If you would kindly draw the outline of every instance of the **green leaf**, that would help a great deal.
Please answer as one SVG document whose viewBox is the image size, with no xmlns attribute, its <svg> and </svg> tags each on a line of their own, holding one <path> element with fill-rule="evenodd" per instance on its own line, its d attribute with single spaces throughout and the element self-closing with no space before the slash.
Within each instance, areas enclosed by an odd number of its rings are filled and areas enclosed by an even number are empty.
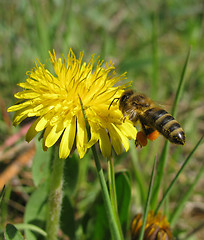
<svg viewBox="0 0 204 240">
<path fill-rule="evenodd" d="M 109 226 L 101 193 L 100 193 L 96 199 L 87 211 L 87 213 L 84 217 L 82 221 L 83 227 L 86 234 L 87 239 L 93 239 L 102 240 L 111 239 L 110 232 L 110 230 L 109 230 L 111 226 Z M 118 172 L 115 177 L 116 190 L 118 207 L 118 211 L 120 220 L 124 234 L 126 233 L 129 217 L 129 211 L 131 196 L 131 189 L 130 180 L 128 172 L 124 171 L 120 172 Z"/>
<path fill-rule="evenodd" d="M 76 154 L 72 154 L 74 155 L 70 158 L 70 157 L 65 160 L 64 173 L 64 184 L 63 188 L 64 192 L 68 194 L 69 196 L 73 194 L 76 190 L 76 186 L 78 182 L 79 170 L 79 159 L 77 155 Z"/>
<path fill-rule="evenodd" d="M 61 228 L 64 233 L 65 234 L 70 237 L 70 239 L 76 238 L 75 237 L 75 224 L 74 213 L 74 209 L 71 203 L 68 195 L 64 195 L 63 199 L 62 208 L 60 223 Z"/>
<path fill-rule="evenodd" d="M 101 194 L 100 193 L 94 202 L 93 202 L 92 206 L 88 209 L 86 214 L 82 220 L 82 224 L 86 237 L 86 239 L 95 239 L 100 240 L 111 239 L 110 232 L 104 205 L 103 199 Z"/>
<path fill-rule="evenodd" d="M 38 141 L 36 141 L 36 151 L 35 156 L 33 160 L 32 169 L 32 173 L 34 184 L 37 186 L 42 183 L 49 177 L 50 171 L 50 161 L 51 157 L 50 156 L 50 151 L 46 152 L 42 150 L 42 143 L 41 143 Z"/>
<path fill-rule="evenodd" d="M 26 206 L 25 216 L 24 218 L 26 223 L 35 225 L 43 229 L 45 227 L 46 215 L 47 202 L 48 190 L 48 183 L 46 182 L 41 185 L 36 190 L 31 196 Z M 40 235 L 28 230 L 25 231 L 26 235 L 26 238 L 30 240 L 38 240 L 40 239 Z"/>
<path fill-rule="evenodd" d="M 129 212 L 131 197 L 131 187 L 129 173 L 126 171 L 122 172 L 120 172 L 116 174 L 115 182 L 116 186 L 117 202 L 118 206 L 118 210 L 120 221 L 123 231 L 124 235 L 125 234 L 127 229 L 129 216 Z"/>
<path fill-rule="evenodd" d="M 8 240 L 24 240 L 24 239 L 21 233 L 16 229 L 14 225 L 10 224 L 7 224 L 6 226 L 5 239 Z"/>
<path fill-rule="evenodd" d="M 47 236 L 47 233 L 43 230 L 42 229 L 35 225 L 22 223 L 23 224 L 15 224 L 15 227 L 19 230 L 23 230 L 24 232 L 27 228 L 28 229 L 40 234 L 45 237 Z"/>
</svg>

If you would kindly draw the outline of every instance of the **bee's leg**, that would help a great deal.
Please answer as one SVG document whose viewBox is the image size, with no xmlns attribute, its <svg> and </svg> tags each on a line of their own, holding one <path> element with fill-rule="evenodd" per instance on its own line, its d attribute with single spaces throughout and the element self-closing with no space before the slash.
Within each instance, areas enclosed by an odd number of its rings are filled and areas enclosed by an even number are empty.
<svg viewBox="0 0 204 240">
<path fill-rule="evenodd" d="M 123 122 L 125 122 L 127 116 L 129 116 L 129 120 L 133 122 L 134 123 L 136 123 L 138 120 L 138 118 L 136 114 L 131 112 L 132 113 L 127 114 L 129 113 L 123 113 Z"/>
<path fill-rule="evenodd" d="M 135 144 L 136 148 L 140 146 L 142 149 L 142 147 L 147 145 L 147 137 L 143 130 L 142 130 L 138 132 L 137 135 L 135 142 Z"/>
<path fill-rule="evenodd" d="M 156 130 L 153 128 L 149 127 L 142 124 L 142 128 L 146 136 L 147 136 L 154 132 Z"/>
<path fill-rule="evenodd" d="M 157 139 L 159 135 L 159 132 L 155 129 L 154 128 L 143 125 L 142 128 L 146 136 L 149 140 L 153 141 Z"/>
<path fill-rule="evenodd" d="M 144 125 L 144 124 L 143 125 L 141 122 L 142 130 L 137 133 L 137 137 L 135 141 L 136 148 L 137 147 L 139 146 L 142 147 L 147 145 L 147 141 L 148 135 L 155 131 L 156 130 L 152 128 Z"/>
<path fill-rule="evenodd" d="M 136 111 L 130 111 L 129 114 L 129 120 L 135 123 L 139 120 L 138 115 Z"/>
<path fill-rule="evenodd" d="M 123 114 L 123 119 L 122 117 L 123 124 L 125 122 L 126 118 L 126 114 Z"/>
</svg>

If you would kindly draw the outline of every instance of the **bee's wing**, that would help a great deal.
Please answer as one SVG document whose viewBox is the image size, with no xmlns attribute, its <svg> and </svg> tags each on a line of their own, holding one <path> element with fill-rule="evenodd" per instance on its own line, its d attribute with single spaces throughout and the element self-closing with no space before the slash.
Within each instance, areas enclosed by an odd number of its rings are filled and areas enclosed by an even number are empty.
<svg viewBox="0 0 204 240">
<path fill-rule="evenodd" d="M 157 101 L 153 103 L 155 104 L 155 106 L 159 107 L 163 109 L 164 109 L 169 112 L 171 110 L 172 104 L 170 102 L 164 103 L 159 102 L 161 101 Z"/>
</svg>

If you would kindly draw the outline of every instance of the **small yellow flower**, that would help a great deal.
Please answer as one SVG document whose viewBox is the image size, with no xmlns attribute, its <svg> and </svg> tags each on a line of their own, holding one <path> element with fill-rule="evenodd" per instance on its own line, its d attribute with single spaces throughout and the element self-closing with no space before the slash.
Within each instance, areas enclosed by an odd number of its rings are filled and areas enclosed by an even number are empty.
<svg viewBox="0 0 204 240">
<path fill-rule="evenodd" d="M 19 86 L 23 88 L 23 91 L 16 93 L 15 96 L 19 101 L 16 105 L 12 106 L 8 109 L 9 112 L 16 111 L 13 122 L 15 126 L 22 122 L 25 119 L 29 117 L 38 117 L 27 132 L 26 139 L 28 142 L 32 140 L 38 132 L 43 131 L 43 149 L 46 150 L 57 142 L 60 142 L 59 155 L 60 158 L 67 158 L 73 148 L 77 148 L 80 158 L 82 158 L 89 147 L 98 142 L 100 146 L 103 156 L 110 156 L 111 152 L 111 143 L 117 155 L 121 153 L 124 145 L 126 152 L 129 148 L 129 139 L 135 139 L 136 135 L 136 130 L 130 121 L 123 122 L 123 116 L 116 103 L 109 110 L 108 108 L 112 100 L 120 96 L 125 86 L 113 87 L 116 83 L 125 78 L 125 74 L 116 77 L 113 64 L 109 63 L 102 67 L 103 61 L 98 61 L 95 70 L 93 70 L 93 65 L 95 61 L 93 55 L 88 63 L 82 63 L 83 53 L 80 53 L 78 60 L 70 48 L 66 62 L 65 57 L 57 59 L 53 49 L 53 53 L 49 52 L 51 60 L 56 75 L 54 75 L 46 69 L 44 65 L 39 62 L 39 67 L 36 63 L 34 69 L 27 73 L 27 79 L 25 83 L 20 83 Z M 79 98 L 80 96 L 85 110 L 91 133 L 91 138 L 89 142 Z"/>
<path fill-rule="evenodd" d="M 170 226 L 165 216 L 162 216 L 160 212 L 156 215 L 155 216 L 153 211 L 150 211 L 147 218 L 144 235 L 143 239 L 148 240 L 173 240 L 173 236 L 171 231 Z M 142 214 L 137 214 L 133 219 L 131 226 L 131 234 L 132 240 L 138 240 L 139 238 L 140 233 L 142 225 Z"/>
</svg>

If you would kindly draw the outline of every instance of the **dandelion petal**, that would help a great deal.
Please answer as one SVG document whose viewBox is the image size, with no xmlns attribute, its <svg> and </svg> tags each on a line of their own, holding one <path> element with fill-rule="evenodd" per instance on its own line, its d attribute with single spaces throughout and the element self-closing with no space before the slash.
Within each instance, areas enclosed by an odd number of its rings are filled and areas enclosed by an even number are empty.
<svg viewBox="0 0 204 240">
<path fill-rule="evenodd" d="M 84 155 L 86 151 L 87 147 L 86 148 L 87 144 L 87 131 L 85 126 L 85 122 L 84 121 L 83 116 L 80 115 L 77 119 L 77 134 L 76 143 L 77 149 L 80 157 L 81 159 Z"/>
<path fill-rule="evenodd" d="M 73 117 L 70 124 L 68 126 L 65 130 L 62 137 L 59 150 L 59 157 L 64 159 L 68 157 L 72 149 L 75 138 L 76 128 L 76 119 L 77 118 Z"/>
<path fill-rule="evenodd" d="M 35 129 L 37 130 L 35 131 L 39 131 L 38 132 L 44 129 L 46 125 L 48 122 L 48 121 L 44 116 L 41 118 L 39 118 L 39 120 L 37 124 Z"/>
<path fill-rule="evenodd" d="M 111 155 L 111 146 L 109 137 L 106 130 L 101 128 L 100 133 L 99 143 L 101 151 L 104 157 L 107 157 Z"/>
<path fill-rule="evenodd" d="M 122 152 L 122 144 L 120 140 L 121 140 L 119 136 L 117 131 L 116 130 L 115 126 L 112 124 L 111 124 L 108 129 L 108 130 L 110 134 L 112 144 L 115 151 L 117 155 L 121 154 Z"/>
<path fill-rule="evenodd" d="M 44 138 L 46 139 L 45 142 L 45 146 L 49 148 L 50 147 L 54 145 L 61 135 L 63 131 L 64 130 L 57 131 L 57 125 L 55 125 L 55 126 L 51 128 L 46 128 L 46 130 L 48 129 L 48 131 L 46 131 L 45 132 Z"/>
<path fill-rule="evenodd" d="M 39 119 L 38 119 L 36 120 L 35 121 L 30 127 L 26 134 L 25 139 L 28 143 L 29 142 L 37 135 L 38 132 L 35 130 L 37 123 L 38 125 Z"/>
</svg>

